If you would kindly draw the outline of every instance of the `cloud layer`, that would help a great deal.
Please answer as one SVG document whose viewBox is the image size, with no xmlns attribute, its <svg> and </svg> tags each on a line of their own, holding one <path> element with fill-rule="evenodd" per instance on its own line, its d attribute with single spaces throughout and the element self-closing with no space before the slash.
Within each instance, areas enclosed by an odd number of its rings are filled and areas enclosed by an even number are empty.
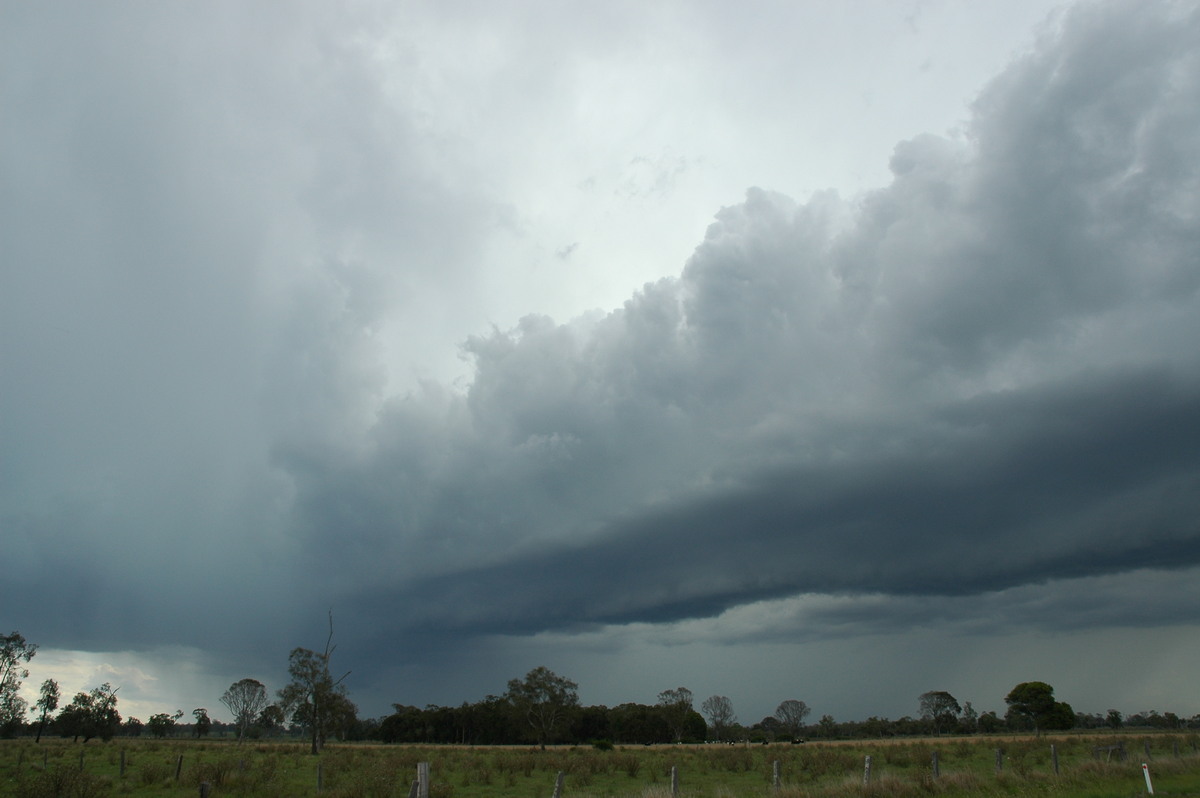
<svg viewBox="0 0 1200 798">
<path fill-rule="evenodd" d="M 961 141 L 925 135 L 895 147 L 892 184 L 849 205 L 828 194 L 800 204 L 759 189 L 720 213 L 680 276 L 648 285 L 615 312 L 562 325 L 531 315 L 514 328 L 467 342 L 477 370 L 466 397 L 442 397 L 449 410 L 430 411 L 434 396 L 412 396 L 389 403 L 369 437 L 371 445 L 348 465 L 291 461 L 310 545 L 328 559 L 357 563 L 348 539 L 390 555 L 350 569 L 384 626 L 529 632 L 581 623 L 673 620 L 718 612 L 741 603 L 805 592 L 964 595 L 1063 578 L 1198 565 L 1200 549 L 1194 511 L 1200 496 L 1197 361 L 1188 341 L 1197 339 L 1197 138 L 1196 14 L 1105 5 L 1068 13 L 1060 30 L 986 88 Z M 1117 38 L 1119 58 L 1097 44 Z"/>
<path fill-rule="evenodd" d="M 476 265 L 494 252 L 496 231 L 521 228 L 520 212 L 470 181 L 473 166 L 443 158 L 448 121 L 415 112 L 438 81 L 380 82 L 372 58 L 395 64 L 407 45 L 324 36 L 321 14 L 239 14 L 236 39 L 217 54 L 193 45 L 226 29 L 216 13 L 209 36 L 183 37 L 175 8 L 88 10 L 70 25 L 15 7 L 18 30 L 46 26 L 75 57 L 52 71 L 4 68 L 0 209 L 5 267 L 0 278 L 0 521 L 5 531 L 0 600 L 29 638 L 75 650 L 199 646 L 234 669 L 265 668 L 320 625 L 331 605 L 364 679 L 385 664 L 419 669 L 431 651 L 468 651 L 500 636 L 616 641 L 641 625 L 728 643 L 830 639 L 941 623 L 964 633 L 1200 622 L 1193 612 L 1129 591 L 1130 579 L 1182 584 L 1200 563 L 1200 230 L 1200 13 L 1186 3 L 1084 3 L 1055 17 L 1035 44 L 980 91 L 960 132 L 919 135 L 894 146 L 887 186 L 849 199 L 827 190 L 798 201 L 760 187 L 719 212 L 679 273 L 643 285 L 621 307 L 560 321 L 535 313 L 462 342 L 471 376 L 459 384 L 427 374 L 397 381 L 395 360 L 462 339 L 452 320 L 479 311 L 504 279 Z M 693 161 L 663 153 L 637 161 L 620 190 L 645 198 L 681 179 Z M 119 37 L 91 37 L 92 24 L 130 32 L 144 48 L 126 59 Z M 0 40 L 15 68 L 38 38 Z M 578 243 L 544 242 L 551 261 L 570 262 Z M 363 7 L 353 26 L 366 34 L 385 12 Z M 91 58 L 107 67 L 94 81 L 71 67 Z M 249 45 L 270 32 L 269 56 Z M 458 114 L 483 114 L 464 97 Z"/>
</svg>

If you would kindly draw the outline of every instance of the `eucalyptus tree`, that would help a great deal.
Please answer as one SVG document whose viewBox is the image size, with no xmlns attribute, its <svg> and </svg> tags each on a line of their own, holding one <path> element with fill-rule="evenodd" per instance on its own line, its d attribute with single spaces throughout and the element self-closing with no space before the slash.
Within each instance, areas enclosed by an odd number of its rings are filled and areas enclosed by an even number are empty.
<svg viewBox="0 0 1200 798">
<path fill-rule="evenodd" d="M 930 691 L 919 695 L 919 705 L 922 718 L 931 721 L 935 734 L 940 735 L 942 730 L 955 722 L 962 709 L 957 700 L 947 691 Z"/>
<path fill-rule="evenodd" d="M 811 710 L 804 701 L 793 699 L 783 700 L 776 710 L 774 715 L 793 740 L 799 738 L 804 725 L 805 718 L 810 714 Z"/>
<path fill-rule="evenodd" d="M 29 672 L 24 666 L 33 658 L 37 650 L 37 646 L 28 642 L 19 632 L 14 631 L 7 635 L 0 635 L 0 730 L 7 734 L 13 732 L 23 722 L 28 704 L 19 694 L 23 679 L 28 678 Z"/>
<path fill-rule="evenodd" d="M 544 749 L 547 743 L 551 741 L 570 710 L 578 705 L 577 684 L 569 679 L 559 676 L 544 666 L 539 666 L 527 673 L 524 679 L 510 679 L 505 696 L 515 709 L 526 717 L 535 734 L 540 747 Z"/>
<path fill-rule="evenodd" d="M 348 701 L 345 687 L 342 683 L 350 671 L 335 680 L 330 671 L 331 658 L 336 646 L 332 645 L 333 631 L 332 612 L 329 616 L 329 633 L 324 650 L 319 652 L 297 646 L 290 654 L 288 671 L 292 681 L 278 692 L 279 699 L 285 715 L 290 715 L 293 721 L 309 729 L 311 742 L 310 753 L 316 756 L 324 744 L 328 732 L 337 721 Z"/>
<path fill-rule="evenodd" d="M 715 695 L 705 700 L 701 706 L 703 713 L 708 717 L 709 725 L 713 732 L 714 738 L 719 741 L 724 741 L 727 732 L 736 721 L 736 717 L 731 700 L 727 697 Z"/>
<path fill-rule="evenodd" d="M 110 683 L 105 683 L 89 692 L 79 692 L 57 717 L 57 722 L 61 730 L 77 739 L 82 736 L 86 742 L 95 736 L 107 741 L 115 735 L 121 724 L 121 717 L 117 710 L 117 688 L 113 688 Z"/>
<path fill-rule="evenodd" d="M 194 718 L 193 732 L 197 738 L 208 735 L 212 726 L 212 721 L 206 708 L 195 708 L 192 713 Z"/>
<path fill-rule="evenodd" d="M 174 714 L 168 713 L 157 713 L 151 716 L 146 724 L 146 729 L 155 737 L 161 739 L 174 735 L 178 720 L 183 716 L 183 710 L 177 710 Z"/>
<path fill-rule="evenodd" d="M 39 743 L 47 719 L 50 713 L 57 709 L 61 695 L 58 683 L 53 679 L 47 679 L 41 685 L 39 697 L 35 705 L 40 714 L 35 742 Z"/>
<path fill-rule="evenodd" d="M 675 742 L 681 741 L 687 728 L 689 717 L 693 711 L 693 694 L 687 687 L 678 687 L 659 692 L 657 705 L 662 708 L 663 716 L 670 728 Z"/>
<path fill-rule="evenodd" d="M 237 730 L 237 738 L 239 742 L 243 740 L 249 727 L 268 704 L 268 693 L 264 684 L 254 678 L 244 678 L 232 684 L 221 697 L 221 701 L 232 713 Z"/>
</svg>

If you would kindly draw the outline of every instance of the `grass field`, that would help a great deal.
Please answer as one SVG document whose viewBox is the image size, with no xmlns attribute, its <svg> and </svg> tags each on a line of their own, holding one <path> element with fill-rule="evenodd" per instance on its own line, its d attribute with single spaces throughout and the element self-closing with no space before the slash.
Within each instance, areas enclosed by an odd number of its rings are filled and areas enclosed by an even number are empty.
<svg viewBox="0 0 1200 798">
<path fill-rule="evenodd" d="M 690 798 L 857 796 L 1080 796 L 1086 798 L 1127 798 L 1147 792 L 1140 763 L 1149 763 L 1156 795 L 1200 795 L 1200 757 L 1195 752 L 1196 735 L 1127 736 L 1065 735 L 1048 738 L 949 738 L 915 741 L 864 741 L 795 745 L 618 747 L 610 752 L 585 747 L 548 749 L 353 745 L 331 745 L 318 757 L 310 756 L 304 744 L 126 740 L 80 744 L 58 739 L 0 741 L 0 795 L 22 798 L 124 796 L 196 796 L 207 782 L 211 796 L 367 798 L 407 797 L 419 762 L 429 762 L 431 798 L 551 798 L 558 772 L 564 773 L 563 798 L 646 798 L 671 795 L 671 769 L 678 774 L 678 795 Z M 1126 761 L 1094 759 L 1093 746 L 1111 744 L 1122 739 L 1129 754 Z M 870 782 L 864 785 L 865 757 L 871 756 Z M 1059 774 L 1054 774 L 1051 743 L 1057 751 Z M 996 749 L 1004 751 L 1000 771 L 996 767 Z M 933 774 L 933 752 L 937 752 L 939 776 Z M 774 785 L 777 762 L 781 784 Z"/>
</svg>

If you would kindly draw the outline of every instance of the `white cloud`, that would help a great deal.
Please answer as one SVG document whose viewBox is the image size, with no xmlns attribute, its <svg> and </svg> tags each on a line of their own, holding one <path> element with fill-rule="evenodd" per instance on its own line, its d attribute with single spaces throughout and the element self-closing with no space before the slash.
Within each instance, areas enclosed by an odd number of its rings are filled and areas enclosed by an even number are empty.
<svg viewBox="0 0 1200 798">
<path fill-rule="evenodd" d="M 152 714 L 176 712 L 182 708 L 188 721 L 194 708 L 205 707 L 213 718 L 220 719 L 226 714 L 218 698 L 234 679 L 223 683 L 221 675 L 211 672 L 221 666 L 199 649 L 180 647 L 161 647 L 142 651 L 83 651 L 40 648 L 29 665 L 31 676 L 23 685 L 22 694 L 33 708 L 41 685 L 46 679 L 54 679 L 60 687 L 60 709 L 68 704 L 76 693 L 87 692 L 107 682 L 116 690 L 118 710 L 123 718 L 137 717 L 145 722 Z"/>
</svg>

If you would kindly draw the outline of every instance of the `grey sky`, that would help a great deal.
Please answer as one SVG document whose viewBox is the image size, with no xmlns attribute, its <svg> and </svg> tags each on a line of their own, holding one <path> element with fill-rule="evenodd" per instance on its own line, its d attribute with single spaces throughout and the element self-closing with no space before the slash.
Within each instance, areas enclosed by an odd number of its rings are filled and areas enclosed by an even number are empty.
<svg viewBox="0 0 1200 798">
<path fill-rule="evenodd" d="M 0 622 L 44 646 L 31 676 L 128 683 L 127 715 L 213 705 L 227 684 L 249 674 L 278 687 L 291 646 L 320 646 L 329 607 L 363 714 L 380 715 L 390 704 L 475 701 L 540 663 L 579 681 L 584 702 L 650 701 L 668 686 L 728 695 L 746 723 L 793 696 L 840 718 L 914 714 L 918 693 L 939 688 L 991 710 L 1015 682 L 1043 678 L 1079 709 L 1200 711 L 1185 676 L 1198 651 L 1195 575 L 1200 565 L 1200 296 L 1200 15 L 1193 4 L 1161 2 L 740 4 L 462 4 L 0 4 L 0 432 Z M 1105 656 L 1114 646 L 1155 652 L 1153 674 Z"/>
</svg>

